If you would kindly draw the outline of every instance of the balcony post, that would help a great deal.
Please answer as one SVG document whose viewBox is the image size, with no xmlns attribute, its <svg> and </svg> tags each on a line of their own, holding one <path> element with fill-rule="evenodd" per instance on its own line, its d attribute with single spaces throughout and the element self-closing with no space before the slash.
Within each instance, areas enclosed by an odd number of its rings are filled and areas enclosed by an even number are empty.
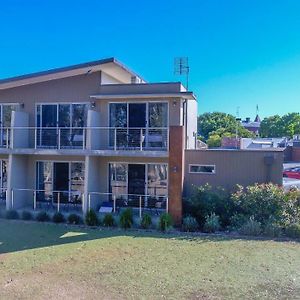
<svg viewBox="0 0 300 300">
<path fill-rule="evenodd" d="M 37 129 L 35 126 L 34 133 L 34 148 L 37 149 Z"/>
<path fill-rule="evenodd" d="M 58 192 L 58 201 L 57 210 L 59 213 L 60 209 L 60 192 Z"/>
<path fill-rule="evenodd" d="M 143 141 L 143 128 L 141 128 L 140 131 L 140 151 L 144 150 L 143 149 L 143 145 L 142 147 Z"/>
<path fill-rule="evenodd" d="M 58 149 L 62 148 L 61 147 L 61 128 L 59 128 L 58 131 Z"/>
<path fill-rule="evenodd" d="M 34 212 L 36 209 L 36 190 L 33 191 L 34 195 Z"/>
<path fill-rule="evenodd" d="M 116 210 L 116 196 L 117 195 L 113 194 L 113 211 L 115 214 Z"/>
<path fill-rule="evenodd" d="M 116 152 L 117 148 L 117 130 L 118 129 L 114 128 L 114 149 Z"/>
<path fill-rule="evenodd" d="M 139 199 L 139 217 L 142 218 L 142 197 L 140 194 Z"/>
</svg>

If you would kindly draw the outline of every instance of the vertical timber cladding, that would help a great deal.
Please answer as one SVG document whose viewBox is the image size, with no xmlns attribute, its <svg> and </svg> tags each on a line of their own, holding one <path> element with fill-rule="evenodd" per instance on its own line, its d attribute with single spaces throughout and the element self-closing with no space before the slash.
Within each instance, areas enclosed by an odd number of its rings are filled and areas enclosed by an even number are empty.
<svg viewBox="0 0 300 300">
<path fill-rule="evenodd" d="M 183 189 L 184 167 L 184 126 L 170 126 L 169 139 L 169 211 L 173 218 L 176 224 L 180 224 L 182 219 L 182 195 Z"/>
</svg>

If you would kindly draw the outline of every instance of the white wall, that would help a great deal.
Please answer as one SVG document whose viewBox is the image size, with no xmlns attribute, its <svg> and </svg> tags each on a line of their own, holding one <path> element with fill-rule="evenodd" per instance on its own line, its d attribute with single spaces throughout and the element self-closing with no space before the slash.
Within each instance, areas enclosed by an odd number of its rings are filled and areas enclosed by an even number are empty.
<svg viewBox="0 0 300 300">
<path fill-rule="evenodd" d="M 122 82 L 110 76 L 102 71 L 101 74 L 101 84 L 121 84 Z"/>
<path fill-rule="evenodd" d="M 188 100 L 187 103 L 187 125 L 186 123 L 187 129 L 187 149 L 195 149 L 195 140 L 197 137 L 197 122 L 198 108 L 197 101 L 193 100 Z"/>
</svg>

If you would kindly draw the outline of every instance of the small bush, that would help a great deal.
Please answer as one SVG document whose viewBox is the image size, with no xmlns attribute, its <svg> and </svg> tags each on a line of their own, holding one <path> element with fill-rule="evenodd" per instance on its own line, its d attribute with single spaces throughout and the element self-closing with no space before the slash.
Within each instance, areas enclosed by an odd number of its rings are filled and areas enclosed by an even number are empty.
<svg viewBox="0 0 300 300">
<path fill-rule="evenodd" d="M 82 223 L 82 220 L 80 216 L 76 214 L 70 214 L 67 219 L 68 223 L 71 224 L 77 225 Z"/>
<path fill-rule="evenodd" d="M 61 223 L 65 222 L 65 218 L 63 214 L 59 212 L 57 212 L 53 215 L 52 220 L 54 223 Z"/>
<path fill-rule="evenodd" d="M 239 231 L 242 226 L 248 221 L 249 217 L 246 216 L 242 214 L 234 214 L 230 219 L 230 225 L 228 227 L 230 231 Z"/>
<path fill-rule="evenodd" d="M 197 221 L 194 217 L 190 216 L 186 216 L 183 220 L 182 227 L 183 231 L 190 232 L 198 231 L 197 230 L 199 226 Z"/>
<path fill-rule="evenodd" d="M 260 222 L 256 221 L 255 221 L 253 217 L 249 217 L 251 218 L 240 228 L 239 233 L 245 235 L 256 236 L 260 235 L 262 231 L 261 224 Z"/>
<path fill-rule="evenodd" d="M 282 230 L 280 226 L 274 223 L 270 223 L 266 224 L 263 231 L 263 235 L 269 237 L 280 237 L 282 233 Z"/>
<path fill-rule="evenodd" d="M 159 219 L 159 223 L 158 225 L 160 230 L 164 232 L 165 231 L 166 231 L 172 227 L 173 223 L 173 221 L 171 215 L 168 213 L 165 213 L 161 214 Z"/>
<path fill-rule="evenodd" d="M 213 233 L 219 230 L 221 226 L 220 225 L 219 216 L 218 216 L 213 213 L 210 215 L 206 216 L 206 218 L 203 229 L 205 233 L 206 232 L 209 233 Z"/>
<path fill-rule="evenodd" d="M 113 215 L 111 213 L 107 213 L 107 215 L 106 213 L 103 219 L 103 226 L 110 227 L 116 226 L 115 225 L 115 221 Z"/>
<path fill-rule="evenodd" d="M 50 221 L 50 218 L 47 212 L 43 211 L 39 212 L 36 216 L 36 220 L 39 222 L 45 222 Z"/>
<path fill-rule="evenodd" d="M 152 219 L 150 215 L 148 214 L 143 214 L 140 225 L 142 227 L 140 228 L 147 229 L 152 225 Z"/>
<path fill-rule="evenodd" d="M 22 220 L 32 220 L 33 216 L 32 216 L 31 212 L 27 211 L 23 211 L 21 216 Z"/>
<path fill-rule="evenodd" d="M 91 226 L 98 226 L 100 224 L 99 219 L 95 211 L 93 210 L 89 210 L 86 215 L 85 217 L 85 221 L 86 225 Z"/>
<path fill-rule="evenodd" d="M 300 238 L 300 225 L 299 223 L 295 223 L 290 225 L 286 228 L 285 232 L 288 237 L 295 238 Z"/>
<path fill-rule="evenodd" d="M 220 217 L 219 221 L 223 228 L 227 227 L 230 223 L 230 219 L 234 213 L 237 213 L 235 205 L 233 200 L 228 192 L 221 188 L 214 188 L 207 184 L 199 187 L 195 187 L 192 196 L 188 199 L 184 199 L 183 204 L 184 213 L 193 217 L 196 218 L 200 228 L 203 229 L 204 224 L 207 216 L 214 213 Z"/>
<path fill-rule="evenodd" d="M 17 211 L 12 209 L 11 210 L 7 210 L 5 214 L 5 218 L 8 219 L 19 219 L 19 215 Z"/>
<path fill-rule="evenodd" d="M 120 220 L 120 224 L 121 228 L 126 229 L 131 228 L 133 224 L 133 218 L 132 209 L 128 208 L 127 208 L 121 213 Z"/>
</svg>

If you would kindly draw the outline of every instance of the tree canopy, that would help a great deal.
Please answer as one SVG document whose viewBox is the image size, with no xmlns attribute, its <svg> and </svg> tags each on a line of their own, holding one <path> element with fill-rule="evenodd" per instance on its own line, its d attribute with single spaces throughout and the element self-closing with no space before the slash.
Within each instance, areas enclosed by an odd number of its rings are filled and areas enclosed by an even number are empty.
<svg viewBox="0 0 300 300">
<path fill-rule="evenodd" d="M 300 134 L 300 114 L 298 113 L 289 113 L 287 114 L 282 116 L 276 115 L 265 118 L 264 119 L 261 123 L 260 132 L 260 136 L 263 137 L 287 137 L 291 138 L 296 134 Z"/>
<path fill-rule="evenodd" d="M 220 112 L 214 112 L 212 113 L 204 113 L 198 117 L 198 132 L 201 138 L 207 142 L 210 147 L 218 147 L 221 145 L 221 141 L 223 137 L 234 137 L 236 133 L 237 128 L 239 138 L 240 137 L 253 137 L 254 135 L 253 133 L 243 127 L 240 123 L 236 121 L 236 118 L 232 115 Z"/>
</svg>

